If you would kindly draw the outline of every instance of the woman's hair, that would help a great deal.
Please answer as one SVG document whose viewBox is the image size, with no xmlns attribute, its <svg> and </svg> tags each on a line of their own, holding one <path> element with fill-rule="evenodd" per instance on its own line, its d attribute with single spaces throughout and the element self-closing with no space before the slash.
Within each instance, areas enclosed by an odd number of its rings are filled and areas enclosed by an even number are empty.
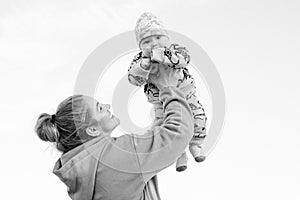
<svg viewBox="0 0 300 200">
<path fill-rule="evenodd" d="M 60 103 L 54 116 L 46 113 L 41 114 L 38 118 L 35 126 L 35 130 L 39 138 L 44 141 L 48 141 L 56 144 L 56 148 L 64 153 L 70 150 L 83 143 L 82 138 L 82 134 L 85 130 L 89 123 L 90 117 L 88 105 L 84 100 L 83 95 L 73 95 Z"/>
</svg>

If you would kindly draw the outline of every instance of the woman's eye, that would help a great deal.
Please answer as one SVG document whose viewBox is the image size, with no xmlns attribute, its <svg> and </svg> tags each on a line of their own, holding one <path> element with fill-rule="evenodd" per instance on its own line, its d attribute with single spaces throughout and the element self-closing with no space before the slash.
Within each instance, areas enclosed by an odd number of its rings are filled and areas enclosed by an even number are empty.
<svg viewBox="0 0 300 200">
<path fill-rule="evenodd" d="M 156 39 L 160 39 L 160 36 L 157 36 Z"/>
<path fill-rule="evenodd" d="M 98 111 L 102 111 L 102 106 L 99 104 L 97 105 Z"/>
<path fill-rule="evenodd" d="M 148 44 L 149 42 L 150 41 L 145 41 L 144 44 Z"/>
</svg>

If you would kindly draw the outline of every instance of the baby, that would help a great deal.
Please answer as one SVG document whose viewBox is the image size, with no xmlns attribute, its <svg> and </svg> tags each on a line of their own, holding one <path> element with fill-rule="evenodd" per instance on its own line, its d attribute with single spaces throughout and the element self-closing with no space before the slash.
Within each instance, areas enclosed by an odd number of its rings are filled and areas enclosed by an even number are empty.
<svg viewBox="0 0 300 200">
<path fill-rule="evenodd" d="M 206 123 L 207 119 L 203 108 L 196 96 L 196 88 L 194 84 L 194 80 L 190 74 L 187 68 L 190 61 L 190 57 L 186 48 L 170 42 L 168 35 L 161 22 L 157 17 L 150 13 L 143 13 L 138 20 L 136 24 L 135 31 L 137 42 L 141 50 L 134 58 L 128 71 L 128 79 L 131 84 L 138 86 L 144 85 L 144 92 L 148 99 L 148 101 L 154 105 L 155 117 L 154 124 L 158 124 L 162 120 L 163 112 L 163 107 L 161 102 L 159 99 L 159 91 L 154 82 L 152 82 L 149 75 L 155 75 L 159 76 L 158 69 L 160 66 L 165 65 L 179 71 L 180 76 L 178 79 L 178 87 L 182 88 L 185 93 L 188 102 L 193 113 L 194 121 L 194 135 L 189 144 L 189 150 L 197 162 L 204 161 L 205 157 L 203 154 L 202 147 L 206 134 Z M 184 171 L 187 167 L 187 156 L 184 151 L 183 154 L 177 159 L 176 166 L 176 171 Z"/>
</svg>

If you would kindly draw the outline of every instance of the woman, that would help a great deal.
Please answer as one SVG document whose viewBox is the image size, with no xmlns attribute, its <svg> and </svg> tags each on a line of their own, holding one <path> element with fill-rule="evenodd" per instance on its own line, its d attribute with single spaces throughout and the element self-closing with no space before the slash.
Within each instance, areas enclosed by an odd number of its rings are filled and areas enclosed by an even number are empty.
<svg viewBox="0 0 300 200">
<path fill-rule="evenodd" d="M 120 124 L 119 119 L 111 114 L 109 105 L 102 104 L 90 97 L 79 95 L 72 96 L 63 101 L 58 107 L 55 115 L 41 114 L 37 121 L 35 129 L 37 134 L 41 140 L 55 143 L 58 150 L 63 153 L 61 157 L 56 163 L 53 172 L 67 185 L 69 194 L 72 199 L 80 200 L 101 199 L 123 200 L 160 199 L 157 184 L 156 174 L 164 168 L 174 163 L 185 149 L 192 136 L 193 130 L 193 126 L 192 113 L 182 91 L 188 88 L 176 88 L 177 82 L 177 72 L 171 68 L 161 67 L 159 77 L 151 77 L 158 85 L 161 92 L 160 97 L 164 107 L 164 116 L 162 124 L 153 128 L 142 136 L 134 135 L 124 135 L 117 138 L 110 137 L 111 132 Z"/>
</svg>

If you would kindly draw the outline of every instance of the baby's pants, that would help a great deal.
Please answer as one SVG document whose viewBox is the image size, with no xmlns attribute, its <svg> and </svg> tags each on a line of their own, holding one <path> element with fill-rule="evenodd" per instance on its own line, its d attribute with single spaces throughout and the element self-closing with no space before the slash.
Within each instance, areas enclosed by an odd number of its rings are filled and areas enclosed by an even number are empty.
<svg viewBox="0 0 300 200">
<path fill-rule="evenodd" d="M 194 132 L 193 137 L 190 142 L 189 145 L 196 145 L 201 147 L 203 143 L 206 136 L 206 124 L 207 118 L 205 114 L 205 112 L 195 93 L 196 93 L 196 87 L 194 86 L 194 82 L 192 77 L 188 77 L 183 80 L 179 83 L 179 88 L 180 88 L 184 91 L 186 98 L 187 101 L 191 109 L 193 114 L 194 126 Z M 152 83 L 147 83 L 144 87 L 144 92 L 148 99 L 148 101 L 154 105 L 155 116 L 154 125 L 157 120 L 162 120 L 163 116 L 163 107 L 162 103 L 159 99 L 159 89 Z"/>
</svg>

